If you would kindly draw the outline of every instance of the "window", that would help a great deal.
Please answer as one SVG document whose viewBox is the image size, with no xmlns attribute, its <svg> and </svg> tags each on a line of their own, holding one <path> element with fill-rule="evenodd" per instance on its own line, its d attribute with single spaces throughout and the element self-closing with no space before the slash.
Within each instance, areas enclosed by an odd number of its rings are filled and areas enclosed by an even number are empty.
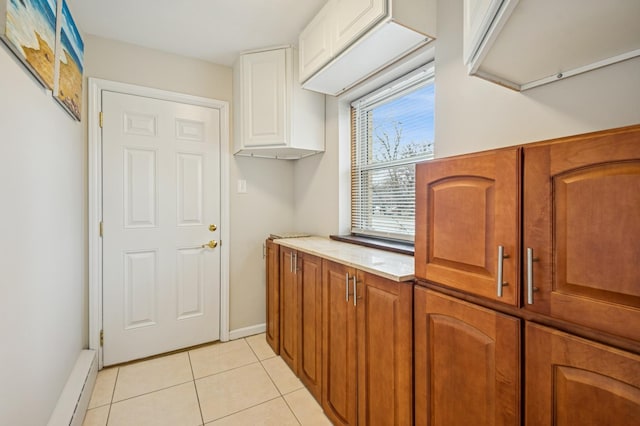
<svg viewBox="0 0 640 426">
<path fill-rule="evenodd" d="M 426 65 L 377 90 L 352 103 L 352 148 L 351 187 L 352 201 L 351 226 L 353 234 L 401 240 L 413 241 L 415 232 L 415 163 L 433 158 L 434 122 L 434 90 L 433 65 Z"/>
</svg>

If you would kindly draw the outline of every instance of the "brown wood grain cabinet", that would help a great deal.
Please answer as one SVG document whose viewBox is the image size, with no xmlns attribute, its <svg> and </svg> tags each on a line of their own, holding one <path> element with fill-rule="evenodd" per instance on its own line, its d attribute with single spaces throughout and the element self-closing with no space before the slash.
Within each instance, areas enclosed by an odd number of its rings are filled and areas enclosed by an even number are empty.
<svg viewBox="0 0 640 426">
<path fill-rule="evenodd" d="M 336 425 L 412 425 L 412 379 L 413 375 L 412 360 L 412 315 L 413 285 L 389 280 L 334 262 L 323 260 L 323 392 L 322 405 L 329 419 Z"/>
<path fill-rule="evenodd" d="M 533 311 L 631 339 L 640 341 L 640 128 L 615 130 L 524 148 L 523 217 L 523 240 L 526 292 L 525 307 Z"/>
<path fill-rule="evenodd" d="M 526 370 L 525 417 L 527 425 L 597 425 L 626 426 L 640 422 L 640 356 L 616 349 L 543 326 L 527 323 L 525 331 L 526 341 Z"/>
<path fill-rule="evenodd" d="M 321 398 L 322 368 L 322 258 L 298 251 L 298 300 L 300 324 L 298 357 L 298 375 L 300 379 L 314 397 L 320 402 Z"/>
<path fill-rule="evenodd" d="M 519 224 L 520 148 L 510 148 L 475 154 L 430 161 L 418 164 L 416 168 L 416 210 L 415 273 L 416 277 L 512 305 L 519 305 Z"/>
<path fill-rule="evenodd" d="M 415 324 L 415 424 L 437 426 L 460 425 L 520 425 L 520 320 L 513 317 L 416 286 L 414 308 Z"/>
<path fill-rule="evenodd" d="M 298 297 L 297 266 L 297 251 L 287 247 L 281 246 L 280 251 L 280 357 L 287 363 L 294 373 L 298 374 L 298 360 L 300 324 Z"/>
<path fill-rule="evenodd" d="M 280 309 L 279 290 L 279 267 L 280 263 L 279 252 L 279 245 L 274 243 L 272 239 L 267 239 L 265 243 L 266 281 L 266 341 L 277 355 L 280 351 L 280 326 L 279 313 Z"/>
</svg>

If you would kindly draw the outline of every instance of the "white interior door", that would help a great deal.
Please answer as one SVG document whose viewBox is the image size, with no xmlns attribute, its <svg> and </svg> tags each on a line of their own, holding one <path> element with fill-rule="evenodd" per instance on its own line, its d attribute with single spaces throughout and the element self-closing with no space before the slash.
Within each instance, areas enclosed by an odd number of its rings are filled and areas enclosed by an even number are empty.
<svg viewBox="0 0 640 426">
<path fill-rule="evenodd" d="M 220 339 L 220 249 L 202 245 L 219 239 L 220 203 L 220 112 L 216 109 L 112 92 L 102 91 L 103 126 L 102 131 L 103 167 L 103 322 L 104 338 L 103 355 L 104 365 L 114 364 Z"/>
</svg>

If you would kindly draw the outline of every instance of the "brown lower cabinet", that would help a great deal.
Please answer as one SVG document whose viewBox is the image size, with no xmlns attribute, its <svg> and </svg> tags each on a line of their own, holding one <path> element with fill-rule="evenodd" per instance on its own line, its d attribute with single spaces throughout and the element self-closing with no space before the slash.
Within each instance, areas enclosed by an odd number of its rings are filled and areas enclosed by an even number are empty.
<svg viewBox="0 0 640 426">
<path fill-rule="evenodd" d="M 420 287 L 415 285 L 414 297 L 415 357 L 415 424 L 435 426 L 464 425 L 485 426 L 500 425 L 520 425 L 520 319 L 509 316 Z"/>
<path fill-rule="evenodd" d="M 323 259 L 323 368 L 322 405 L 326 414 L 335 425 L 412 425 L 412 379 L 413 375 L 412 316 L 413 284 L 409 283 L 399 283 Z"/>
<path fill-rule="evenodd" d="M 274 243 L 272 239 L 267 239 L 265 243 L 266 277 L 266 312 L 267 316 L 266 321 L 266 340 L 276 354 L 280 354 L 280 321 L 279 314 L 280 310 L 279 289 L 279 266 L 280 262 L 279 245 Z"/>
<path fill-rule="evenodd" d="M 640 356 L 567 334 L 557 330 L 527 322 L 525 331 L 526 339 L 526 351 L 525 364 L 526 368 L 525 417 L 527 425 L 591 425 L 626 426 L 640 423 Z"/>
</svg>

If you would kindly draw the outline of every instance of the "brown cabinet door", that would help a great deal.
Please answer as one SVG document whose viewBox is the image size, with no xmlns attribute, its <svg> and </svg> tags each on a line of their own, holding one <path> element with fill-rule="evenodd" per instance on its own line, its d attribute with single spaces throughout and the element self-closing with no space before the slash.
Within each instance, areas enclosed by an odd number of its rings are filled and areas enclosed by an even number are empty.
<svg viewBox="0 0 640 426">
<path fill-rule="evenodd" d="M 353 268 L 323 259 L 323 293 L 322 297 L 323 311 L 323 326 L 322 330 L 323 338 L 323 364 L 322 405 L 325 413 L 335 425 L 355 425 L 357 420 L 357 363 L 356 340 L 356 311 L 353 301 L 352 281 L 355 273 Z"/>
<path fill-rule="evenodd" d="M 384 426 L 393 425 L 403 426 L 413 424 L 413 343 L 413 320 L 412 316 L 413 284 L 396 282 L 363 272 L 358 272 L 357 307 L 358 359 L 358 424 L 371 426 L 378 425 Z"/>
<path fill-rule="evenodd" d="M 622 351 L 532 323 L 527 323 L 525 332 L 526 344 L 526 361 L 525 424 L 530 426 L 545 425 L 569 426 L 574 425 L 588 426 L 592 425 L 625 426 L 637 424 L 640 418 L 640 356 Z"/>
<path fill-rule="evenodd" d="M 265 244 L 266 248 L 266 313 L 267 317 L 266 322 L 266 340 L 276 354 L 279 354 L 280 348 L 280 326 L 279 313 L 280 309 L 279 302 L 279 265 L 280 261 L 279 256 L 279 245 L 274 243 L 271 239 L 267 239 Z"/>
<path fill-rule="evenodd" d="M 519 305 L 519 228 L 520 148 L 511 148 L 482 153 L 429 161 L 416 165 L 416 211 L 415 274 L 419 278 L 513 305 Z M 499 258 L 500 246 L 505 257 Z M 500 270 L 502 271 L 502 281 L 498 284 Z"/>
<path fill-rule="evenodd" d="M 322 363 L 322 259 L 306 253 L 299 253 L 299 266 L 298 293 L 301 325 L 300 323 L 298 376 L 311 393 L 320 403 L 321 399 Z"/>
<path fill-rule="evenodd" d="M 298 371 L 298 356 L 299 322 L 299 316 L 297 272 L 297 252 L 287 247 L 280 247 L 280 355 L 282 358 L 297 375 Z"/>
<path fill-rule="evenodd" d="M 523 208 L 523 237 L 525 289 L 525 307 L 531 310 L 635 340 L 640 340 L 640 127 L 599 133 L 524 149 Z"/>
<path fill-rule="evenodd" d="M 511 425 L 520 425 L 520 328 L 518 319 L 416 286 L 414 290 L 415 410 L 415 424 L 435 426 L 466 425 L 482 426 Z"/>
</svg>

